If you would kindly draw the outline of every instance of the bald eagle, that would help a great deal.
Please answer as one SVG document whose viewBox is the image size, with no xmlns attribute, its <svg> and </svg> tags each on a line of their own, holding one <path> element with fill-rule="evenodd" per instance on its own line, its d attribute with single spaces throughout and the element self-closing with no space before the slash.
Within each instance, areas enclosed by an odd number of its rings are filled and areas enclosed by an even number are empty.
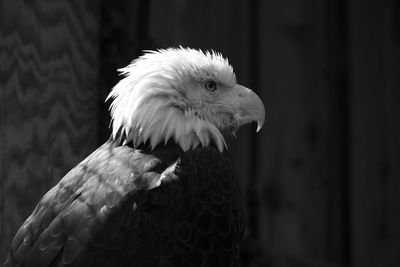
<svg viewBox="0 0 400 267">
<path fill-rule="evenodd" d="M 226 147 L 224 136 L 234 133 L 241 125 L 254 121 L 258 123 L 257 132 L 262 127 L 264 120 L 264 107 L 259 97 L 251 90 L 237 83 L 232 67 L 221 54 L 180 47 L 154 51 L 149 51 L 121 70 L 125 77 L 113 88 L 108 98 L 113 100 L 111 105 L 112 133 L 110 139 L 64 176 L 61 181 L 44 195 L 29 218 L 22 225 L 12 242 L 5 266 L 239 266 L 239 243 L 244 229 L 239 186 L 231 161 L 224 151 Z"/>
</svg>

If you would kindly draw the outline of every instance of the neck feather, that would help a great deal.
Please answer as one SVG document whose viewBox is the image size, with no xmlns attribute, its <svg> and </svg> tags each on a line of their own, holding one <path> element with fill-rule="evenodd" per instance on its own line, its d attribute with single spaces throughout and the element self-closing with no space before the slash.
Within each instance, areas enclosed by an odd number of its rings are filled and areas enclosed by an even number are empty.
<svg viewBox="0 0 400 267">
<path fill-rule="evenodd" d="M 216 126 L 209 122 L 201 119 L 194 115 L 184 114 L 181 109 L 171 106 L 170 102 L 163 98 L 155 98 L 139 106 L 136 109 L 129 112 L 122 112 L 125 114 L 131 114 L 128 117 L 118 116 L 121 112 L 116 108 L 112 110 L 113 120 L 113 138 L 118 138 L 118 134 L 123 134 L 124 138 L 123 143 L 132 142 L 135 147 L 148 142 L 153 150 L 159 144 L 164 142 L 165 144 L 171 139 L 176 143 L 185 151 L 201 146 L 206 147 L 214 143 L 221 153 L 226 145 L 226 144 L 223 136 Z"/>
</svg>

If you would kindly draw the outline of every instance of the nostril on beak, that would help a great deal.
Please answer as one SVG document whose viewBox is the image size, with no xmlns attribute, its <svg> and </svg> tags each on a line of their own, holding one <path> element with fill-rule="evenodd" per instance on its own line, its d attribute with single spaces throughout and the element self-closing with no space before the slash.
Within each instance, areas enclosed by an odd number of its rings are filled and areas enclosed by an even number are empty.
<svg viewBox="0 0 400 267">
<path fill-rule="evenodd" d="M 239 95 L 240 98 L 242 98 L 246 96 L 246 94 L 242 92 L 240 92 Z"/>
</svg>

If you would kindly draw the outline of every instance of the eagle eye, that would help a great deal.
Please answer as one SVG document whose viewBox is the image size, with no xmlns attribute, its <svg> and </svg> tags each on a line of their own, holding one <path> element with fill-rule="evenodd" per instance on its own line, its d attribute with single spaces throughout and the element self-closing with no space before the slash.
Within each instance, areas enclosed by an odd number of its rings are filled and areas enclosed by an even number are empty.
<svg viewBox="0 0 400 267">
<path fill-rule="evenodd" d="M 212 81 L 209 81 L 205 82 L 204 86 L 207 91 L 212 92 L 216 91 L 217 90 L 217 86 L 216 82 Z"/>
</svg>

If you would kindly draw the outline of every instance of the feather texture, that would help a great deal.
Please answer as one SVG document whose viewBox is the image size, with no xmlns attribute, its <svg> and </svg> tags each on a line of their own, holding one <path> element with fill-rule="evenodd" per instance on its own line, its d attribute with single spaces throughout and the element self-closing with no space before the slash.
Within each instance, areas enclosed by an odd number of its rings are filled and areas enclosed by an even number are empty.
<svg viewBox="0 0 400 267">
<path fill-rule="evenodd" d="M 21 227 L 14 239 L 5 266 L 193 266 L 238 266 L 239 262 L 238 245 L 243 231 L 242 214 L 238 184 L 229 159 L 214 148 L 200 148 L 186 152 L 176 145 L 159 146 L 152 150 L 146 147 L 135 149 L 125 146 L 116 147 L 111 143 L 106 143 L 71 171 L 52 189 L 43 197 L 32 214 Z"/>
<path fill-rule="evenodd" d="M 203 99 L 199 98 L 199 92 L 189 86 L 193 84 L 211 78 L 216 81 L 231 86 L 236 85 L 236 79 L 232 69 L 227 60 L 223 58 L 221 54 L 214 52 L 204 52 L 192 49 L 177 48 L 154 51 L 149 51 L 126 67 L 120 70 L 125 77 L 113 89 L 108 97 L 113 99 L 111 106 L 113 136 L 117 139 L 120 132 L 125 132 L 126 142 L 132 141 L 136 147 L 149 141 L 152 148 L 163 142 L 167 143 L 171 137 L 185 151 L 201 146 L 208 146 L 212 141 L 221 152 L 226 146 L 224 138 L 219 128 L 222 125 L 202 112 L 200 118 L 192 108 L 202 106 L 206 109 Z"/>
</svg>

